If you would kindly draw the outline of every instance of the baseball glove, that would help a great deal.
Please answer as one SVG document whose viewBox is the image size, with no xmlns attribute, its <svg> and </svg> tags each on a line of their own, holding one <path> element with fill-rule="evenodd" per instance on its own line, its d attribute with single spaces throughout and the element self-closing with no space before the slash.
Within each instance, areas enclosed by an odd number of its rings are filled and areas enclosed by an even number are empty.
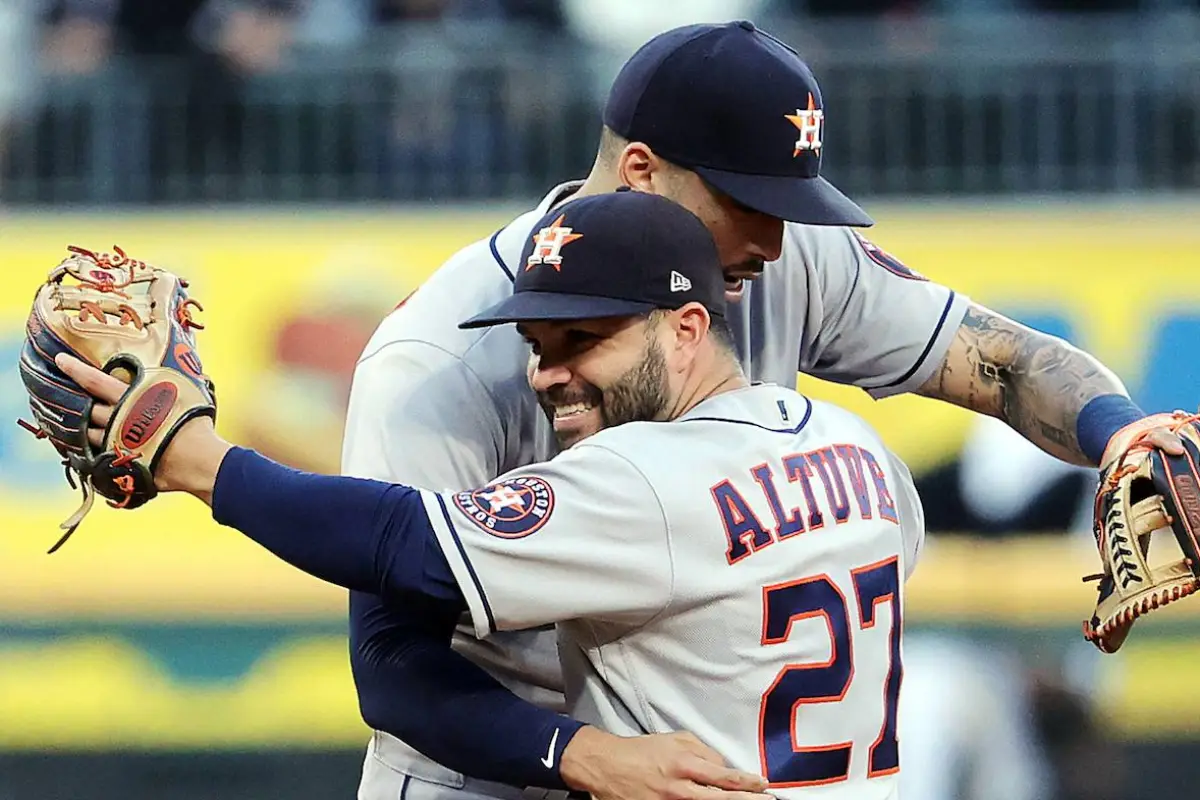
<svg viewBox="0 0 1200 800">
<path fill-rule="evenodd" d="M 62 546 L 90 510 L 97 492 L 115 508 L 135 508 L 155 497 L 154 472 L 158 456 L 178 429 L 189 419 L 203 415 L 215 418 L 214 385 L 203 373 L 195 348 L 193 329 L 202 328 L 191 316 L 198 303 L 187 296 L 187 281 L 167 271 L 130 258 L 118 247 L 111 256 L 69 246 L 70 255 L 54 268 L 36 293 L 29 317 L 19 367 L 35 422 L 17 421 L 28 431 L 51 442 L 62 457 L 68 483 L 82 492 L 81 507 L 60 526 L 65 532 L 49 552 Z M 69 353 L 130 384 L 115 408 L 99 449 L 89 444 L 87 432 L 94 399 L 56 366 L 54 359 L 58 353 Z"/>
<path fill-rule="evenodd" d="M 1200 416 L 1177 412 L 1152 416 L 1116 434 L 1106 451 L 1095 508 L 1094 533 L 1104 571 L 1083 580 L 1099 580 L 1098 601 L 1093 617 L 1083 623 L 1084 636 L 1103 652 L 1115 653 L 1125 641 L 1135 620 L 1159 608 L 1194 593 L 1200 585 L 1200 431 L 1195 423 Z M 1147 428 L 1165 424 L 1179 435 L 1187 452 L 1181 456 L 1171 456 L 1144 442 Z"/>
</svg>

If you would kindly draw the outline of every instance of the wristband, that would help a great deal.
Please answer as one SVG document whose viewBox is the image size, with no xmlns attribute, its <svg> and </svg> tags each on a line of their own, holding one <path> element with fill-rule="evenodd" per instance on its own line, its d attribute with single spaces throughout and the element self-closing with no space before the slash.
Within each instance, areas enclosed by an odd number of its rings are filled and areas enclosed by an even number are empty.
<svg viewBox="0 0 1200 800">
<path fill-rule="evenodd" d="M 1107 394 L 1098 396 L 1088 401 L 1078 414 L 1076 426 L 1076 432 L 1081 451 L 1094 463 L 1100 464 L 1107 445 L 1113 435 L 1126 426 L 1146 417 L 1146 413 L 1127 397 L 1119 394 Z"/>
</svg>

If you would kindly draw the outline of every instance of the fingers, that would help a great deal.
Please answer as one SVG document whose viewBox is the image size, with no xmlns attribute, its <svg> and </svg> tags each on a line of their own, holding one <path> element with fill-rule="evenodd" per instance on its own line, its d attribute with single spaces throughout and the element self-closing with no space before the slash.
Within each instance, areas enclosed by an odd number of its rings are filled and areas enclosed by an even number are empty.
<svg viewBox="0 0 1200 800">
<path fill-rule="evenodd" d="M 102 446 L 105 430 L 115 411 L 111 404 L 118 401 L 128 387 L 124 382 L 72 356 L 60 353 L 55 359 L 56 365 L 100 402 L 93 405 L 90 418 L 91 424 L 88 431 L 88 440 L 95 447 Z"/>
<path fill-rule="evenodd" d="M 91 421 L 93 425 L 101 429 L 106 428 L 114 412 L 114 408 L 110 405 L 97 403 L 93 405 L 91 416 Z"/>
<path fill-rule="evenodd" d="M 681 775 L 703 788 L 708 787 L 718 790 L 729 790 L 736 794 L 759 792 L 767 787 L 767 781 L 761 776 L 728 767 L 725 759 L 715 750 L 702 742 L 691 732 L 680 732 L 671 735 L 692 757 L 680 768 Z M 725 797 L 725 800 L 734 800 L 726 792 L 718 791 L 714 797 Z"/>
<path fill-rule="evenodd" d="M 55 359 L 55 364 L 84 389 L 98 399 L 110 405 L 116 403 L 128 387 L 124 382 L 72 356 L 65 354 L 58 354 Z"/>
<path fill-rule="evenodd" d="M 705 760 L 697 760 L 688 765 L 684 777 L 704 787 L 720 790 L 726 790 L 738 794 L 759 792 L 767 788 L 767 781 L 761 776 L 728 767 Z M 718 795 L 725 795 L 725 792 L 718 792 Z"/>
<path fill-rule="evenodd" d="M 740 791 L 729 791 L 708 787 L 697 787 L 695 794 L 695 800 L 777 800 L 774 795 L 764 793 Z"/>
<path fill-rule="evenodd" d="M 1178 435 L 1165 428 L 1156 428 L 1146 434 L 1144 441 L 1153 446 L 1171 455 L 1176 456 L 1184 455 L 1185 451 L 1182 441 Z"/>
<path fill-rule="evenodd" d="M 668 735 L 679 745 L 688 752 L 692 753 L 706 761 L 723 766 L 727 763 L 717 751 L 705 744 L 690 732 L 677 732 Z"/>
</svg>

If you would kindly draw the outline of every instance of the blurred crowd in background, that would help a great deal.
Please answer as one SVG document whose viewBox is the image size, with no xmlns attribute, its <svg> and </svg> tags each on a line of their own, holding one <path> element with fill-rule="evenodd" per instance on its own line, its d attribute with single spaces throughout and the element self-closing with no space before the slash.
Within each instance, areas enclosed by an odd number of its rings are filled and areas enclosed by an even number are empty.
<svg viewBox="0 0 1200 800">
<path fill-rule="evenodd" d="M 1198 40 L 1199 0 L 699 0 L 652 3 L 628 0 L 4 0 L 0 10 L 0 199 L 13 203 L 291 200 L 489 199 L 538 194 L 547 183 L 587 168 L 598 131 L 595 117 L 614 72 L 635 47 L 658 30 L 690 22 L 750 17 L 801 49 L 821 72 L 830 102 L 830 134 L 843 140 L 829 155 L 829 170 L 852 194 L 1187 188 L 1200 172 L 1200 126 L 1195 115 L 1196 70 L 1174 56 Z"/>
<path fill-rule="evenodd" d="M 822 80 L 827 114 L 826 174 L 860 202 L 885 197 L 1165 194 L 1200 190 L 1200 0 L 472 0 L 0 0 L 0 207 L 105 209 L 256 204 L 475 203 L 536 200 L 553 184 L 585 174 L 599 135 L 598 111 L 617 68 L 639 44 L 662 29 L 693 22 L 750 18 L 798 48 Z M 958 636 L 913 634 L 908 694 L 926 725 L 912 734 L 924 744 L 912 769 L 927 778 L 920 800 L 1018 800 L 1121 797 L 1117 752 L 1096 721 L 1086 687 L 1094 661 L 1068 653 L 1030 668 L 1020 653 Z M 1051 460 L 1000 424 L 979 420 L 958 455 L 919 476 L 932 534 L 994 538 L 1018 534 L 1088 537 L 1094 473 Z M 303 443 L 309 450 L 273 454 L 302 468 L 336 469 L 338 414 L 354 359 L 375 323 L 352 304 L 332 329 L 301 320 L 280 328 L 277 355 L 280 371 L 318 367 L 338 377 L 337 403 L 316 412 L 312 383 L 295 384 L 295 415 L 284 420 L 328 432 Z M 1195 393 L 1195 374 L 1177 371 L 1143 387 Z M 1193 313 L 1161 344 L 1164 351 L 1194 340 L 1200 321 Z M 267 451 L 296 436 L 263 428 L 249 431 L 249 442 Z M 264 374 L 264 396 L 284 397 L 289 378 Z M 1054 315 L 1027 321 L 1073 340 Z M 1142 398 L 1148 407 L 1187 399 L 1160 395 Z"/>
</svg>

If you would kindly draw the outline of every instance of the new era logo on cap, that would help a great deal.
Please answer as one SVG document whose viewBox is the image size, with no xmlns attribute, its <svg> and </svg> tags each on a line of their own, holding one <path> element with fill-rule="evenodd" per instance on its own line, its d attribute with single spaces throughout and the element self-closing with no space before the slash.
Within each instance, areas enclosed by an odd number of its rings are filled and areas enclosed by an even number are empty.
<svg viewBox="0 0 1200 800">
<path fill-rule="evenodd" d="M 670 290 L 673 292 L 685 292 L 692 289 L 692 283 L 690 279 L 676 271 L 672 270 L 670 274 Z"/>
</svg>

